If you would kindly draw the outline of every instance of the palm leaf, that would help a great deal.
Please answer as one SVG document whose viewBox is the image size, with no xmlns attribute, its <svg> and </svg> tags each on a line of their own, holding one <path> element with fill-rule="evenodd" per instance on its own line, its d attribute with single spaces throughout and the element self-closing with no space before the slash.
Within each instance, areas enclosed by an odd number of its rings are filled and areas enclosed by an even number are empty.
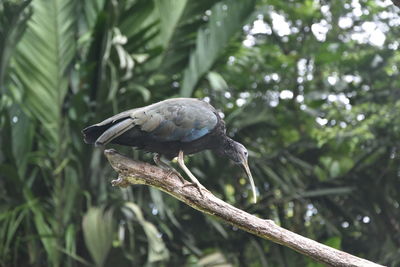
<svg viewBox="0 0 400 267">
<path fill-rule="evenodd" d="M 27 1 L 13 2 L 8 2 L 0 3 L 0 88 L 4 88 L 4 80 L 6 71 L 11 55 L 14 50 L 17 43 L 21 37 L 26 27 L 26 23 L 30 16 L 30 12 L 26 7 L 30 4 L 31 0 Z"/>
<path fill-rule="evenodd" d="M 155 2 L 157 10 L 159 14 L 157 15 L 160 19 L 160 26 L 161 30 L 159 35 L 161 43 L 164 47 L 167 47 L 174 32 L 182 15 L 188 0 L 156 0 Z"/>
<path fill-rule="evenodd" d="M 30 153 L 32 147 L 32 143 L 34 135 L 34 129 L 33 125 L 28 117 L 22 111 L 18 105 L 14 105 L 9 109 L 9 114 L 11 125 L 11 132 L 13 137 L 11 141 L 13 155 L 17 166 L 17 170 L 21 180 L 23 180 L 27 166 Z"/>
<path fill-rule="evenodd" d="M 121 14 L 119 27 L 122 33 L 129 38 L 136 33 L 143 27 L 153 22 L 148 19 L 154 11 L 154 5 L 153 1 L 139 0 L 137 1 L 127 1 L 126 5 L 125 5 L 123 14 Z"/>
<path fill-rule="evenodd" d="M 10 258 L 12 250 L 14 245 L 16 244 L 12 242 L 16 239 L 17 232 L 21 225 L 28 212 L 27 205 L 20 205 L 22 206 L 14 207 L 10 208 L 9 210 L 5 212 L 3 211 L 0 215 L 0 223 L 1 227 L 0 228 L 0 257 L 3 262 L 6 258 Z"/>
<path fill-rule="evenodd" d="M 48 260 L 52 266 L 58 266 L 60 254 L 58 250 L 56 238 L 54 233 L 51 227 L 51 223 L 54 223 L 54 218 L 47 216 L 38 202 L 33 196 L 32 192 L 28 188 L 24 188 L 24 195 L 33 214 L 33 220 L 40 239 L 45 249 Z M 48 218 L 48 220 L 45 219 Z"/>
<path fill-rule="evenodd" d="M 86 28 L 86 30 L 91 29 L 95 24 L 99 14 L 103 9 L 105 4 L 106 0 L 93 0 L 89 1 L 83 1 L 79 3 L 81 4 L 85 16 L 83 17 Z"/>
<path fill-rule="evenodd" d="M 242 26 L 254 8 L 255 1 L 237 1 L 229 0 L 231 1 L 222 2 L 217 4 L 212 8 L 212 12 L 207 27 L 200 30 L 197 34 L 196 48 L 191 54 L 188 67 L 184 71 L 181 90 L 181 95 L 187 97 L 191 95 L 200 78 L 208 72 L 216 61 L 232 37 Z"/>
<path fill-rule="evenodd" d="M 161 64 L 158 70 L 162 73 L 169 75 L 182 72 L 185 68 L 189 59 L 190 53 L 195 44 L 196 38 L 195 32 L 206 23 L 200 15 L 203 14 L 213 6 L 217 2 L 210 0 L 205 0 L 201 1 L 187 1 L 184 8 L 179 12 L 172 10 L 168 11 L 175 14 L 176 23 L 170 23 L 170 27 L 173 27 L 169 40 L 167 40 L 162 44 L 164 48 Z M 162 24 L 168 19 L 168 15 L 160 13 Z M 164 31 L 162 27 L 160 31 Z"/>
<path fill-rule="evenodd" d="M 30 110 L 34 117 L 38 118 L 45 130 L 43 135 L 53 144 L 60 144 L 61 116 L 61 110 L 67 90 L 68 80 L 68 71 L 75 53 L 75 35 L 76 31 L 75 26 L 75 1 L 50 0 L 52 1 L 41 0 L 32 2 L 33 14 L 28 23 L 28 29 L 17 47 L 14 68 L 23 86 L 23 92 L 25 97 L 23 105 Z M 12 90 L 17 90 L 15 86 Z"/>
</svg>

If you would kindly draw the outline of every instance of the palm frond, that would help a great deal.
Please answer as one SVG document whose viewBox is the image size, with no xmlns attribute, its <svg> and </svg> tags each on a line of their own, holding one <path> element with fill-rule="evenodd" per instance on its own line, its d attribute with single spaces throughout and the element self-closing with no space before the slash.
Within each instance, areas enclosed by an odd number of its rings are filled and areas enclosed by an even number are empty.
<svg viewBox="0 0 400 267">
<path fill-rule="evenodd" d="M 40 240 L 43 245 L 45 249 L 48 260 L 52 265 L 58 265 L 60 258 L 60 254 L 57 247 L 56 237 L 54 232 L 51 226 L 52 223 L 54 223 L 54 218 L 47 216 L 39 203 L 34 197 L 31 191 L 27 187 L 24 191 L 24 195 L 32 212 L 33 216 L 33 221 L 35 225 L 36 230 L 38 233 Z"/>
<path fill-rule="evenodd" d="M 189 64 L 183 75 L 182 85 L 180 94 L 187 97 L 192 95 L 192 93 L 199 80 L 209 71 L 220 55 L 232 37 L 242 26 L 254 8 L 255 1 L 229 1 L 217 3 L 212 9 L 208 25 L 197 33 L 196 49 L 191 54 Z"/>
<path fill-rule="evenodd" d="M 162 47 L 167 47 L 180 19 L 183 12 L 188 1 L 186 0 L 156 0 L 155 2 L 158 13 L 158 17 L 160 18 L 160 27 L 161 29 L 159 37 L 160 39 L 160 43 L 164 46 Z"/>
<path fill-rule="evenodd" d="M 0 4 L 0 90 L 4 90 L 4 80 L 9 60 L 15 48 L 17 43 L 21 37 L 26 27 L 26 23 L 30 16 L 29 8 L 27 8 L 31 1 L 31 0 L 26 1 L 14 2 L 6 1 Z"/>
<path fill-rule="evenodd" d="M 75 40 L 74 36 L 76 31 L 75 1 L 50 0 L 52 1 L 39 0 L 32 2 L 33 14 L 28 23 L 28 28 L 17 48 L 14 67 L 16 74 L 23 85 L 24 105 L 40 122 L 44 128 L 44 136 L 53 144 L 60 144 L 61 116 L 62 107 L 68 87 L 68 72 L 75 54 Z M 11 90 L 17 90 L 15 86 Z"/>
</svg>

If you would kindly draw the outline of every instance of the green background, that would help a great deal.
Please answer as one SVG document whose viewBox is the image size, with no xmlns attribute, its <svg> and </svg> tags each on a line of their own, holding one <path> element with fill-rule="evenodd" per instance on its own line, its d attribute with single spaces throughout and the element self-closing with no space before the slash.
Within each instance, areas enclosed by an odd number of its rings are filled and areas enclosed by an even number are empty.
<svg viewBox="0 0 400 267">
<path fill-rule="evenodd" d="M 110 182 L 116 176 L 99 149 L 83 143 L 81 129 L 119 112 L 169 98 L 182 96 L 204 98 L 221 111 L 226 121 L 229 135 L 246 146 L 250 153 L 249 161 L 259 194 L 259 202 L 252 205 L 250 187 L 242 170 L 229 161 L 206 151 L 187 158 L 187 164 L 203 185 L 221 198 L 239 208 L 263 218 L 269 218 L 285 228 L 333 247 L 390 266 L 400 265 L 400 155 L 400 150 L 399 11 L 390 1 L 361 0 L 343 1 L 308 0 L 301 1 L 253 0 L 246 1 L 132 0 L 55 0 L 9 1 L 0 2 L 0 266 L 316 266 L 321 265 L 291 250 L 241 231 L 194 210 L 160 191 L 144 186 L 134 186 L 124 189 L 111 187 Z M 151 162 L 151 155 L 123 147 L 115 148 L 133 158 Z"/>
</svg>

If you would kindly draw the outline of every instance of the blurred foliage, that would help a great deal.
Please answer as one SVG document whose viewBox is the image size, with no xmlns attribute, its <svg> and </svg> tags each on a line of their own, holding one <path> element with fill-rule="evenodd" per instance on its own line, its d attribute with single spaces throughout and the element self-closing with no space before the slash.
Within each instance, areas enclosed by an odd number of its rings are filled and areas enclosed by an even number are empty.
<svg viewBox="0 0 400 267">
<path fill-rule="evenodd" d="M 391 266 L 400 265 L 400 194 L 400 116 L 399 45 L 400 27 L 399 10 L 389 1 L 356 0 L 336 1 L 314 0 L 293 1 L 261 0 L 254 1 L 114 0 L 5 0 L 0 5 L 0 266 L 313 266 L 320 265 L 295 252 L 268 241 L 257 238 L 196 211 L 159 191 L 143 186 L 120 189 L 111 187 L 109 181 L 115 176 L 99 149 L 83 144 L 80 129 L 121 111 L 177 96 L 191 96 L 205 99 L 221 110 L 227 123 L 229 135 L 246 145 L 250 153 L 250 164 L 258 187 L 260 202 L 251 205 L 250 188 L 240 169 L 207 151 L 189 158 L 189 166 L 205 186 L 220 197 L 240 208 L 264 218 L 271 218 L 284 227 L 333 247 Z M 151 155 L 123 147 L 116 148 L 136 159 L 151 161 Z"/>
</svg>

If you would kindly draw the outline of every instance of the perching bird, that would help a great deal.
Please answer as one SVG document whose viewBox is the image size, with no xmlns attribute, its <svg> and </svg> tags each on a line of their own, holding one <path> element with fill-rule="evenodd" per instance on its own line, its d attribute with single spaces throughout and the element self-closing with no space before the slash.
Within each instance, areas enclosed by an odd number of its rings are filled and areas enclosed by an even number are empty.
<svg viewBox="0 0 400 267">
<path fill-rule="evenodd" d="M 154 160 L 156 164 L 164 168 L 169 166 L 161 160 L 161 156 L 172 159 L 178 156 L 178 163 L 192 181 L 199 189 L 204 188 L 185 165 L 183 159 L 184 155 L 193 154 L 209 148 L 219 154 L 227 157 L 236 163 L 242 165 L 250 181 L 254 197 L 256 203 L 256 192 L 254 182 L 248 164 L 248 153 L 246 148 L 241 144 L 233 140 L 226 135 L 225 123 L 213 106 L 202 100 L 191 98 L 173 98 L 143 107 L 125 111 L 96 124 L 83 129 L 84 139 L 86 143 L 98 146 L 110 143 L 134 147 L 146 151 L 155 153 Z"/>
</svg>

